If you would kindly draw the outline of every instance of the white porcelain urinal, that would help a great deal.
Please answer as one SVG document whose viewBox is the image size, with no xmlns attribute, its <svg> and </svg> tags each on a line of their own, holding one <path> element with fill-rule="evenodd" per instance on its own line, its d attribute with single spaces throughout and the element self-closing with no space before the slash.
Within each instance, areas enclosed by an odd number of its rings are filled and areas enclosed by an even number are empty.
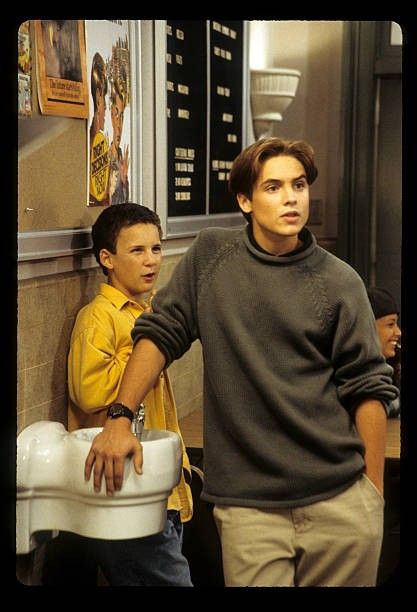
<svg viewBox="0 0 417 612">
<path fill-rule="evenodd" d="M 84 464 L 93 439 L 102 428 L 82 429 L 69 433 L 60 422 L 40 421 L 29 426 L 20 433 L 17 442 L 16 554 L 26 554 L 39 545 L 34 534 L 39 531 L 52 531 L 55 537 L 60 530 L 73 532 L 88 537 L 106 539 L 127 539 L 147 536 L 162 531 L 166 518 L 167 499 L 180 478 L 182 463 L 182 450 L 179 436 L 175 433 L 163 430 L 144 430 L 141 439 L 143 450 L 143 474 L 138 476 L 130 458 L 125 461 L 123 487 L 111 497 L 106 496 L 104 479 L 100 493 L 94 493 L 93 475 L 87 483 L 84 479 Z"/>
</svg>

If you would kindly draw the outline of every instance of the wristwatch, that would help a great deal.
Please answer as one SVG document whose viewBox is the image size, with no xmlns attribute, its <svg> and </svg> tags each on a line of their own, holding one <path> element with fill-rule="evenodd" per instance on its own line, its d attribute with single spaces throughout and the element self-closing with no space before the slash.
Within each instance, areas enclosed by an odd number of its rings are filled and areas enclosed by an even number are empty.
<svg viewBox="0 0 417 612">
<path fill-rule="evenodd" d="M 123 416 L 129 418 L 132 423 L 134 418 L 134 414 L 128 407 L 121 403 L 115 403 L 110 405 L 107 411 L 107 417 L 110 418 L 115 419 Z"/>
</svg>

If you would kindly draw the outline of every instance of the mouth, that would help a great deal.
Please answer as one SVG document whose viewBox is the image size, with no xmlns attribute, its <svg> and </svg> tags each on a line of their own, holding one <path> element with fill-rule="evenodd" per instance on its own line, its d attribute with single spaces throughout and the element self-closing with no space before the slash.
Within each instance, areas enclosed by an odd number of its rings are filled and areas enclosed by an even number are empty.
<svg viewBox="0 0 417 612">
<path fill-rule="evenodd" d="M 280 216 L 291 217 L 298 217 L 300 213 L 294 210 L 292 211 L 288 211 L 285 213 Z"/>
<path fill-rule="evenodd" d="M 292 222 L 296 222 L 300 218 L 300 214 L 298 212 L 294 211 L 290 211 L 280 216 L 287 221 Z"/>
<path fill-rule="evenodd" d="M 154 274 L 156 273 L 148 273 L 150 274 L 143 275 L 142 278 L 147 281 L 149 282 L 154 280 L 156 275 Z"/>
</svg>

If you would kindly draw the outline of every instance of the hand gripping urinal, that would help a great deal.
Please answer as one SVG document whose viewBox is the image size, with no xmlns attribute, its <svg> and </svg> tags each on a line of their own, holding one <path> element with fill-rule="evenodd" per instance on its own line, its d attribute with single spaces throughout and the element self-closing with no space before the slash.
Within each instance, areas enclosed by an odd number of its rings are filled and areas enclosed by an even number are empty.
<svg viewBox="0 0 417 612">
<path fill-rule="evenodd" d="M 123 487 L 111 497 L 106 496 L 104 478 L 100 493 L 94 493 L 93 475 L 87 483 L 84 478 L 84 464 L 93 439 L 103 428 L 80 429 L 69 433 L 61 423 L 49 421 L 39 421 L 25 428 L 17 437 L 16 554 L 26 554 L 38 545 L 35 535 L 38 531 L 52 530 L 54 536 L 61 530 L 73 532 L 88 537 L 113 540 L 143 537 L 162 531 L 166 520 L 167 500 L 172 490 L 179 483 L 182 465 L 182 452 L 180 438 L 176 433 L 164 430 L 144 430 L 141 439 L 143 450 L 143 475 L 136 474 L 131 458 L 125 460 Z"/>
</svg>

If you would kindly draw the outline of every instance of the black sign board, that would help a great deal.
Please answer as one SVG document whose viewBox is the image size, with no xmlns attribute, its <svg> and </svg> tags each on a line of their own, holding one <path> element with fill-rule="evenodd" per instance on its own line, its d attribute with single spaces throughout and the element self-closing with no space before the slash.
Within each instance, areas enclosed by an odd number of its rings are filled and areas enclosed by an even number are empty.
<svg viewBox="0 0 417 612">
<path fill-rule="evenodd" d="M 228 190 L 228 177 L 232 162 L 242 148 L 243 70 L 243 21 L 215 21 L 170 20 L 166 22 L 167 80 L 167 127 L 168 149 L 167 167 L 168 187 L 168 218 L 237 212 L 237 206 Z"/>
<path fill-rule="evenodd" d="M 168 216 L 200 215 L 206 213 L 206 159 L 207 89 L 206 68 L 207 62 L 206 21 L 177 21 L 167 21 L 167 104 L 168 148 Z"/>
<path fill-rule="evenodd" d="M 210 172 L 209 193 L 209 214 L 232 212 L 237 212 L 237 203 L 227 189 L 230 168 L 234 159 L 242 149 L 242 123 L 243 63 L 243 21 L 211 21 L 210 34 L 210 149 L 209 168 Z"/>
</svg>

